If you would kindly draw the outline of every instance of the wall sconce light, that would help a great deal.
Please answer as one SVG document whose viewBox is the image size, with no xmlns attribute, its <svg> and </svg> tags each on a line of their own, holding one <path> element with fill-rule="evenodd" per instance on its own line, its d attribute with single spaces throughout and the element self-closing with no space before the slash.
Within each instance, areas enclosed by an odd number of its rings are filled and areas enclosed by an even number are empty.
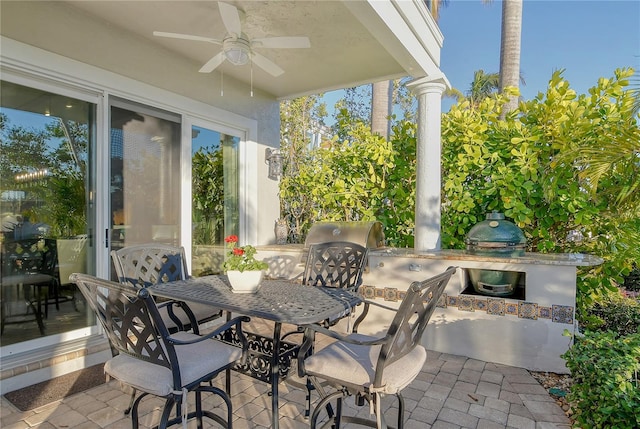
<svg viewBox="0 0 640 429">
<path fill-rule="evenodd" d="M 279 149 L 267 148 L 265 151 L 265 163 L 268 164 L 268 178 L 272 180 L 278 180 L 282 174 L 282 155 Z"/>
</svg>

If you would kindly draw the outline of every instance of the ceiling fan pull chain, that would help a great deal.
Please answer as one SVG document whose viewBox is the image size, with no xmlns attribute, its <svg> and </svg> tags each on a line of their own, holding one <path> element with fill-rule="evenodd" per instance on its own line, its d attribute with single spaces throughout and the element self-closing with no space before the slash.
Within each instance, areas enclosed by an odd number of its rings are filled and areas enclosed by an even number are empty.
<svg viewBox="0 0 640 429">
<path fill-rule="evenodd" d="M 223 97 L 224 95 L 223 80 L 223 76 L 224 74 L 222 70 L 221 71 L 221 84 L 220 89 L 221 87 L 220 96 Z"/>
<path fill-rule="evenodd" d="M 250 82 L 251 86 L 250 91 L 250 96 L 253 97 L 253 60 L 251 60 L 250 73 Z"/>
</svg>

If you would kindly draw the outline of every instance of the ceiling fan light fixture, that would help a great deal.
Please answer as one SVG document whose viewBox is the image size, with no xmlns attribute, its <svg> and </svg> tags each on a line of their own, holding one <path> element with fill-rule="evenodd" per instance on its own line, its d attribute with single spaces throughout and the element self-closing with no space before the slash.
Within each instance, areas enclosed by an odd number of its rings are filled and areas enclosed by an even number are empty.
<svg viewBox="0 0 640 429">
<path fill-rule="evenodd" d="M 250 58 L 250 50 L 249 43 L 245 40 L 240 38 L 233 40 L 225 40 L 223 48 L 226 59 L 230 62 L 235 65 L 244 65 L 248 63 Z"/>
</svg>

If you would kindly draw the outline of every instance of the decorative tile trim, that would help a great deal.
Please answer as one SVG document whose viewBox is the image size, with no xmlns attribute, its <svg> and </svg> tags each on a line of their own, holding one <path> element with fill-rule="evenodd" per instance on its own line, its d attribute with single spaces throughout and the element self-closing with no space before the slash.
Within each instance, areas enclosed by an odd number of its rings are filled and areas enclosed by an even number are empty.
<svg viewBox="0 0 640 429">
<path fill-rule="evenodd" d="M 541 306 L 543 307 L 538 307 L 538 317 L 542 319 L 552 319 L 552 309 L 551 307 Z"/>
<path fill-rule="evenodd" d="M 520 302 L 519 307 L 518 318 L 524 318 L 533 320 L 537 320 L 538 316 L 538 304 L 529 302 Z"/>
<path fill-rule="evenodd" d="M 505 302 L 505 314 L 514 316 L 518 316 L 518 312 L 519 304 L 518 302 Z"/>
<path fill-rule="evenodd" d="M 398 289 L 396 288 L 384 288 L 384 300 L 387 301 L 393 301 L 395 302 L 399 300 L 398 297 Z"/>
<path fill-rule="evenodd" d="M 500 298 L 489 298 L 487 301 L 488 306 L 487 309 L 487 313 L 494 315 L 504 316 L 505 312 L 504 303 L 505 305 L 505 300 Z"/>
<path fill-rule="evenodd" d="M 449 307 L 458 307 L 458 296 L 447 296 L 446 306 Z"/>
<path fill-rule="evenodd" d="M 474 303 L 475 299 L 471 296 L 459 296 L 458 299 L 458 310 L 463 311 L 469 311 L 473 312 L 474 310 Z"/>
<path fill-rule="evenodd" d="M 537 303 L 517 300 L 507 300 L 503 298 L 466 294 L 450 295 L 443 293 L 438 302 L 436 307 L 468 312 L 485 312 L 490 315 L 499 316 L 508 316 L 533 320 L 550 320 L 554 323 L 573 324 L 575 307 L 561 305 L 541 306 Z M 371 300 L 379 298 L 388 301 L 403 301 L 407 291 L 394 288 L 378 288 L 374 286 L 368 286 L 362 285 L 359 290 L 361 295 L 366 299 Z"/>
<path fill-rule="evenodd" d="M 486 312 L 488 307 L 487 304 L 487 299 L 483 299 L 475 298 L 474 303 L 474 309 L 479 311 L 483 311 Z"/>
<path fill-rule="evenodd" d="M 570 306 L 552 305 L 552 321 L 558 323 L 573 324 L 573 307 Z"/>
</svg>

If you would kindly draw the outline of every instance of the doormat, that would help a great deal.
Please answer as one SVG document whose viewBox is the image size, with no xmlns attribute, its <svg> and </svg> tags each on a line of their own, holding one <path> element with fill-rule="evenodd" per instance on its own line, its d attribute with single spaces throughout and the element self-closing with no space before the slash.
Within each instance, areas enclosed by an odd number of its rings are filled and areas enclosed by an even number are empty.
<svg viewBox="0 0 640 429">
<path fill-rule="evenodd" d="M 5 398 L 22 411 L 28 411 L 42 406 L 105 383 L 104 364 L 99 364 L 42 382 L 14 391 L 4 394 Z"/>
</svg>

